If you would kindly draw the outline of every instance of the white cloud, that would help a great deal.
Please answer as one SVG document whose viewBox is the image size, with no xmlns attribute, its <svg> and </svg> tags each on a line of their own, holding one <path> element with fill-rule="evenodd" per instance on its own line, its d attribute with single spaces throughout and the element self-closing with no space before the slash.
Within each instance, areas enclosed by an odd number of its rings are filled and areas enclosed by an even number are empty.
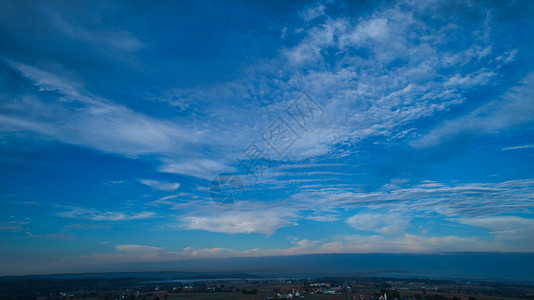
<svg viewBox="0 0 534 300">
<path fill-rule="evenodd" d="M 297 225 L 293 220 L 295 216 L 290 209 L 270 209 L 266 207 L 261 208 L 259 205 L 255 205 L 248 211 L 235 209 L 222 210 L 217 210 L 211 213 L 200 215 L 192 215 L 181 217 L 180 223 L 181 227 L 191 230 L 203 230 L 207 231 L 234 234 L 243 233 L 247 234 L 252 233 L 259 233 L 267 235 L 271 235 L 278 229 L 284 227 Z M 246 204 L 240 203 L 241 206 L 246 206 Z M 258 208 L 257 212 L 254 208 Z"/>
<path fill-rule="evenodd" d="M 523 145 L 519 146 L 505 147 L 500 150 L 506 151 L 507 150 L 512 150 L 525 149 L 534 148 L 534 144 L 529 144 L 531 145 Z"/>
<path fill-rule="evenodd" d="M 158 247 L 139 245 L 118 245 L 114 247 L 116 248 L 116 250 L 120 252 L 135 253 L 151 252 L 155 251 L 159 251 L 163 248 Z"/>
<path fill-rule="evenodd" d="M 330 242 L 326 242 L 321 246 L 321 250 L 331 253 L 427 253 L 445 252 L 468 251 L 485 251 L 492 243 L 475 236 L 465 237 L 461 237 L 453 235 L 445 236 L 421 236 L 409 234 L 405 234 L 395 238 L 380 236 L 367 236 L 353 235 L 341 236 Z M 510 248 L 500 244 L 501 248 L 493 247 L 496 251 L 505 251 Z"/>
<path fill-rule="evenodd" d="M 70 234 L 66 233 L 60 233 L 40 234 L 34 234 L 30 232 L 24 232 L 26 233 L 28 238 L 41 239 L 61 240 L 72 241 L 77 239 L 76 237 Z"/>
<path fill-rule="evenodd" d="M 58 93 L 57 101 L 49 102 L 32 95 L 9 99 L 5 104 L 11 113 L 0 116 L 0 127 L 5 133 L 31 131 L 41 134 L 44 139 L 53 139 L 63 142 L 88 147 L 110 153 L 115 153 L 132 158 L 150 154 L 157 154 L 160 158 L 160 169 L 164 171 L 206 178 L 215 176 L 218 172 L 229 168 L 217 161 L 203 158 L 203 152 L 195 150 L 203 143 L 214 140 L 211 133 L 201 128 L 154 118 L 134 111 L 124 106 L 94 95 L 85 90 L 79 83 L 62 75 L 62 70 L 53 73 L 31 66 L 15 62 L 9 63 L 18 70 L 42 91 L 53 91 Z M 217 143 L 224 143 L 224 138 L 220 138 Z"/>
<path fill-rule="evenodd" d="M 230 234 L 249 233 L 258 233 L 270 235 L 282 228 L 297 225 L 298 220 L 305 219 L 323 222 L 335 222 L 340 220 L 348 211 L 366 209 L 346 219 L 347 224 L 357 229 L 389 236 L 398 236 L 405 233 L 413 218 L 439 215 L 452 218 L 468 218 L 490 216 L 507 212 L 511 213 L 524 211 L 530 209 L 534 206 L 532 199 L 534 179 L 508 181 L 497 183 L 473 183 L 449 184 L 432 181 L 425 181 L 411 186 L 399 179 L 375 191 L 366 193 L 355 191 L 353 185 L 331 185 L 323 180 L 309 188 L 287 197 L 265 201 L 240 201 L 237 206 L 226 208 L 217 207 L 209 199 L 194 199 L 189 195 L 165 197 L 152 203 L 156 205 L 169 205 L 174 210 L 180 213 L 177 229 L 200 230 Z M 263 190 L 279 184 L 275 181 L 264 183 L 259 187 Z M 248 190 L 256 188 L 252 185 Z M 395 184 L 401 182 L 402 186 Z"/>
<path fill-rule="evenodd" d="M 29 96 L 21 100 L 11 99 L 11 105 L 14 113 L 8 116 L 3 116 L 4 120 L 16 124 L 23 129 L 30 129 L 64 142 L 88 146 L 102 151 L 122 154 L 128 156 L 135 156 L 150 153 L 168 153 L 180 148 L 181 143 L 194 139 L 195 133 L 190 131 L 186 134 L 175 124 L 150 117 L 133 111 L 123 106 L 91 94 L 84 90 L 76 83 L 46 71 L 27 65 L 11 62 L 12 66 L 16 68 L 42 90 L 59 92 L 61 101 L 45 104 L 42 100 Z"/>
<path fill-rule="evenodd" d="M 525 125 L 530 124 L 534 121 L 534 73 L 530 73 L 522 79 L 520 84 L 510 89 L 498 99 L 483 105 L 469 114 L 450 121 L 446 121 L 441 125 L 415 141 L 411 144 L 416 147 L 424 147 L 435 146 L 445 141 L 449 141 L 463 134 L 493 134 Z"/>
<path fill-rule="evenodd" d="M 83 219 L 95 221 L 129 221 L 136 220 L 149 219 L 155 217 L 156 215 L 154 212 L 144 211 L 136 213 L 130 213 L 111 211 L 103 211 L 103 212 L 91 209 L 87 209 L 79 207 L 74 207 L 69 211 L 61 212 L 56 215 L 67 218 L 79 219 Z"/>
<path fill-rule="evenodd" d="M 176 161 L 168 159 L 163 160 L 163 164 L 159 167 L 159 171 L 162 172 L 174 174 L 190 174 L 195 176 L 195 177 L 204 179 L 211 180 L 216 176 L 221 173 L 228 173 L 235 172 L 235 167 L 229 165 L 223 162 L 211 159 L 205 158 L 200 159 L 192 159 Z"/>
<path fill-rule="evenodd" d="M 20 231 L 24 230 L 25 225 L 29 224 L 29 222 L 14 221 L 11 221 L 7 222 L 0 222 L 0 232 L 11 232 Z"/>
<path fill-rule="evenodd" d="M 50 15 L 53 24 L 70 38 L 85 42 L 93 46 L 96 45 L 125 52 L 135 52 L 144 47 L 144 43 L 142 42 L 128 31 L 120 29 L 104 28 L 97 30 L 89 30 L 67 22 L 58 14 L 54 13 Z"/>
<path fill-rule="evenodd" d="M 363 230 L 369 230 L 380 231 L 381 226 L 387 229 L 394 229 L 395 225 L 401 227 L 406 226 L 411 218 L 435 213 L 450 217 L 464 217 L 485 216 L 522 211 L 533 207 L 534 180 L 530 179 L 508 181 L 497 183 L 466 183 L 454 185 L 436 182 L 424 182 L 415 185 L 404 187 L 388 184 L 377 190 L 369 193 L 355 191 L 351 188 L 333 188 L 324 183 L 322 188 L 318 187 L 292 195 L 289 199 L 293 207 L 302 211 L 312 211 L 325 217 L 330 215 L 337 216 L 339 207 L 346 209 L 355 208 L 364 208 L 370 210 L 385 210 L 397 218 L 386 218 L 366 212 L 362 213 L 364 217 L 359 219 L 357 215 L 349 219 L 349 224 L 353 223 Z"/>
<path fill-rule="evenodd" d="M 407 217 L 402 215 L 391 213 L 359 213 L 347 219 L 345 222 L 356 229 L 366 231 L 370 231 L 388 235 L 396 234 L 404 232 L 409 225 L 410 221 Z"/>
<path fill-rule="evenodd" d="M 300 14 L 303 19 L 307 21 L 310 21 L 319 17 L 323 16 L 325 13 L 325 6 L 320 3 L 316 5 L 317 6 L 307 8 L 303 10 Z"/>
<path fill-rule="evenodd" d="M 464 76 L 457 74 L 449 78 L 444 84 L 444 86 L 472 87 L 473 86 L 486 85 L 496 74 L 493 72 L 484 70 L 480 70 L 479 72 L 473 74 L 473 73 Z"/>
<path fill-rule="evenodd" d="M 146 185 L 159 190 L 172 192 L 173 191 L 174 191 L 180 187 L 180 183 L 174 183 L 162 181 L 154 180 L 143 179 L 138 181 L 145 185 Z"/>
<path fill-rule="evenodd" d="M 321 99 L 326 113 L 307 133 L 303 139 L 294 144 L 286 156 L 293 159 L 323 155 L 329 152 L 336 143 L 351 141 L 357 148 L 357 142 L 363 139 L 376 136 L 384 137 L 392 141 L 396 139 L 410 139 L 417 135 L 418 127 L 407 128 L 413 121 L 438 115 L 466 102 L 465 91 L 495 84 L 499 79 L 497 71 L 500 65 L 491 59 L 495 57 L 488 36 L 482 35 L 475 39 L 464 39 L 461 46 L 451 37 L 460 32 L 478 36 L 479 27 L 474 23 L 445 24 L 441 27 L 431 26 L 422 18 L 413 13 L 414 9 L 425 15 L 441 9 L 439 3 L 432 4 L 428 9 L 422 9 L 419 4 L 404 1 L 402 5 L 391 5 L 358 18 L 332 17 L 319 24 L 312 25 L 303 29 L 304 37 L 296 45 L 286 48 L 282 53 L 290 68 L 283 69 L 291 79 L 286 82 L 285 87 L 292 90 L 304 89 L 316 99 Z M 492 25 L 487 11 L 479 11 L 481 25 L 486 30 L 490 30 Z M 390 64 L 394 61 L 403 61 L 399 64 Z"/>
<path fill-rule="evenodd" d="M 492 234 L 500 236 L 503 238 L 511 239 L 519 237 L 526 240 L 530 240 L 534 239 L 534 219 L 530 219 L 517 216 L 487 216 L 489 217 L 466 218 L 453 219 L 453 220 L 466 225 L 481 227 L 489 229 Z M 534 241 L 530 243 L 534 245 Z"/>
</svg>

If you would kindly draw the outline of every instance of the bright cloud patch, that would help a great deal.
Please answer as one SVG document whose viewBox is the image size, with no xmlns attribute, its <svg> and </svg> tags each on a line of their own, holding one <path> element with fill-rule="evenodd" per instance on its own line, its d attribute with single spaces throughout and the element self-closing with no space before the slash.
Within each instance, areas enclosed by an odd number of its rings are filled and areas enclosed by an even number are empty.
<svg viewBox="0 0 534 300">
<path fill-rule="evenodd" d="M 297 225 L 293 222 L 287 220 L 288 215 L 278 211 L 227 211 L 210 215 L 206 217 L 202 216 L 188 216 L 183 219 L 182 223 L 185 228 L 195 230 L 204 230 L 208 231 L 232 234 L 243 233 L 260 233 L 268 235 L 273 234 L 278 228 Z"/>
<path fill-rule="evenodd" d="M 180 183 L 174 183 L 161 181 L 144 179 L 139 181 L 143 184 L 159 190 L 171 192 L 174 191 L 180 187 Z"/>
<path fill-rule="evenodd" d="M 383 213 L 384 214 L 374 213 L 363 213 L 361 214 L 357 214 L 347 219 L 346 223 L 358 230 L 369 231 L 385 234 L 387 235 L 404 232 L 409 224 L 410 220 L 403 215 Z"/>
</svg>

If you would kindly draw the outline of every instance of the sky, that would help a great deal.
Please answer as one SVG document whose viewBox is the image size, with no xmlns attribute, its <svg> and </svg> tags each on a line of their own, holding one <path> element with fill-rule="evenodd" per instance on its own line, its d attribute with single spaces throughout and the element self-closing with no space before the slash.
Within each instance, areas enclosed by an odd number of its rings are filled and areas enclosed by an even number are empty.
<svg viewBox="0 0 534 300">
<path fill-rule="evenodd" d="M 0 9 L 0 275 L 98 271 L 109 264 L 154 263 L 201 258 L 252 257 L 307 254 L 352 253 L 533 252 L 534 237 L 534 2 L 530 1 L 263 1 L 1 1 Z"/>
</svg>

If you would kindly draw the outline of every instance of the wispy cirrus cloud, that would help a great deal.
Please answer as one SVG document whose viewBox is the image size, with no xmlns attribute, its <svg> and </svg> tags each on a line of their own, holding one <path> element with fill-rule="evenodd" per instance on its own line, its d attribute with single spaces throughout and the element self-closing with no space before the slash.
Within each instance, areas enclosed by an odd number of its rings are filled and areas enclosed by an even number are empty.
<svg viewBox="0 0 534 300">
<path fill-rule="evenodd" d="M 8 221 L 6 222 L 0 222 L 0 232 L 13 232 L 20 231 L 24 230 L 25 225 L 28 225 L 29 223 L 30 222 L 16 221 Z"/>
<path fill-rule="evenodd" d="M 57 212 L 57 216 L 67 218 L 87 220 L 98 221 L 128 221 L 148 219 L 154 218 L 157 215 L 154 212 L 146 211 L 135 213 L 131 213 L 112 211 L 100 211 L 93 209 L 88 209 L 80 207 L 71 207 L 70 210 L 58 213 Z"/>
<path fill-rule="evenodd" d="M 45 139 L 54 139 L 65 143 L 89 147 L 103 152 L 120 154 L 130 158 L 136 158 L 143 155 L 157 154 L 162 156 L 158 163 L 163 172 L 177 173 L 201 177 L 210 177 L 218 172 L 229 168 L 219 161 L 206 158 L 200 158 L 201 164 L 191 163 L 191 152 L 210 138 L 203 127 L 190 127 L 152 117 L 88 92 L 81 83 L 61 75 L 66 70 L 60 69 L 54 73 L 29 65 L 11 61 L 10 65 L 17 70 L 35 86 L 40 90 L 37 94 L 30 92 L 19 98 L 5 99 L 6 109 L 11 113 L 0 115 L 0 125 L 4 132 L 24 134 L 24 132 L 37 132 Z M 51 93 L 56 93 L 51 97 L 41 97 L 40 93 Z M 202 169 L 202 165 L 209 166 L 208 171 Z"/>
<path fill-rule="evenodd" d="M 490 102 L 476 109 L 469 114 L 456 119 L 447 121 L 423 136 L 411 143 L 416 147 L 426 147 L 435 146 L 445 141 L 450 141 L 460 136 L 465 135 L 494 134 L 504 130 L 508 130 L 522 126 L 526 126 L 534 122 L 534 73 L 530 73 L 524 77 L 518 85 L 511 88 L 498 99 Z"/>
<path fill-rule="evenodd" d="M 24 232 L 26 233 L 28 238 L 40 239 L 51 240 L 55 240 L 72 241 L 77 240 L 77 237 L 71 234 L 63 232 L 56 233 L 40 234 L 34 234 L 30 232 Z"/>
<path fill-rule="evenodd" d="M 124 106 L 91 94 L 83 89 L 78 83 L 55 74 L 24 64 L 11 62 L 12 66 L 20 72 L 42 91 L 50 91 L 57 92 L 57 97 L 48 102 L 34 95 L 27 95 L 22 99 L 9 99 L 9 106 L 11 113 L 2 117 L 2 123 L 7 130 L 34 130 L 46 136 L 68 143 L 88 146 L 105 152 L 118 153 L 133 157 L 148 153 L 156 153 L 169 152 L 174 147 L 180 147 L 176 141 L 187 139 L 171 124 L 133 111 Z M 28 107 L 34 108 L 28 113 Z"/>
<path fill-rule="evenodd" d="M 138 51 L 144 47 L 144 43 L 130 32 L 123 29 L 106 28 L 102 28 L 90 30 L 68 22 L 56 13 L 50 13 L 50 17 L 52 20 L 54 25 L 62 32 L 70 38 L 84 42 L 92 46 L 98 45 L 98 46 L 110 49 L 117 50 L 124 52 L 134 52 Z"/>
<path fill-rule="evenodd" d="M 180 183 L 175 183 L 163 181 L 155 180 L 143 179 L 138 181 L 145 185 L 146 185 L 159 190 L 171 192 L 174 191 L 180 187 Z"/>
<path fill-rule="evenodd" d="M 506 151 L 507 150 L 512 150 L 525 149 L 534 148 L 534 144 L 530 144 L 532 145 L 523 145 L 517 146 L 505 147 L 500 150 Z"/>
<path fill-rule="evenodd" d="M 489 229 L 491 234 L 507 239 L 515 239 L 519 237 L 522 239 L 529 239 L 534 237 L 534 219 L 511 215 L 505 216 L 499 215 L 501 216 L 491 216 L 467 218 L 461 218 L 454 220 L 460 223 L 472 226 L 481 227 Z"/>
<path fill-rule="evenodd" d="M 116 250 L 120 252 L 143 252 L 158 251 L 162 249 L 163 248 L 150 246 L 138 245 L 118 245 L 114 247 L 116 248 Z"/>
<path fill-rule="evenodd" d="M 298 203 L 302 209 L 310 209 L 314 207 L 322 209 L 325 215 L 330 210 L 336 211 L 338 207 L 348 208 L 387 209 L 389 214 L 401 214 L 408 219 L 412 214 L 431 213 L 436 213 L 446 216 L 477 216 L 499 214 L 508 211 L 519 211 L 534 207 L 534 200 L 532 196 L 534 185 L 533 179 L 507 181 L 498 183 L 467 183 L 453 185 L 436 182 L 427 182 L 407 187 L 398 187 L 387 185 L 373 192 L 360 192 L 348 189 L 317 188 L 292 195 L 291 199 L 292 203 Z"/>
</svg>

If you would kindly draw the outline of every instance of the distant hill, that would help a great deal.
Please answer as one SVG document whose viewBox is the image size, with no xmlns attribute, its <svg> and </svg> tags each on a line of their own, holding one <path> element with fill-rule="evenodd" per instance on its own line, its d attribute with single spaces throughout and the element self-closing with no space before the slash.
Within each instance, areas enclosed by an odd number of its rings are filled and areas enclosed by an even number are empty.
<svg viewBox="0 0 534 300">
<path fill-rule="evenodd" d="M 365 276 L 444 278 L 500 280 L 520 281 L 534 283 L 534 253 L 444 253 L 442 254 L 326 254 L 287 256 L 227 258 L 215 259 L 197 259 L 167 262 L 147 263 L 133 263 L 102 266 L 95 272 L 112 272 L 104 274 L 99 274 L 99 277 L 125 277 L 134 276 L 140 278 L 208 278 L 212 276 L 221 277 L 221 275 L 206 275 L 217 273 L 238 273 L 249 276 L 267 277 L 326 276 L 358 275 Z M 93 277 L 97 274 L 54 275 L 60 277 Z"/>
</svg>

